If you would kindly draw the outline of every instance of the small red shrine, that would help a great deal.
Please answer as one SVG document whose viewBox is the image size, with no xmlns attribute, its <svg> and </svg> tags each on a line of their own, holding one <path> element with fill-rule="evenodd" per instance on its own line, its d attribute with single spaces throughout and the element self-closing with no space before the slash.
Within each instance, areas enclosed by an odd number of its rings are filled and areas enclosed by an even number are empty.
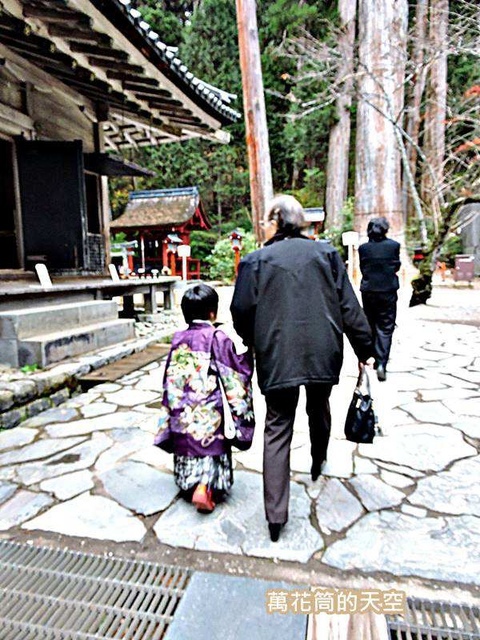
<svg viewBox="0 0 480 640">
<path fill-rule="evenodd" d="M 211 224 L 203 208 L 197 186 L 171 189 L 136 191 L 131 193 L 124 213 L 111 223 L 110 228 L 113 233 L 124 232 L 129 241 L 136 239 L 138 241 L 139 251 L 136 268 L 141 268 L 148 272 L 154 269 L 161 271 L 168 268 L 173 275 L 181 273 L 181 260 L 177 256 L 177 246 L 182 245 L 190 245 L 190 234 L 192 230 L 207 230 L 211 228 Z M 187 271 L 189 279 L 200 276 L 200 261 L 190 256 L 187 260 Z"/>
</svg>

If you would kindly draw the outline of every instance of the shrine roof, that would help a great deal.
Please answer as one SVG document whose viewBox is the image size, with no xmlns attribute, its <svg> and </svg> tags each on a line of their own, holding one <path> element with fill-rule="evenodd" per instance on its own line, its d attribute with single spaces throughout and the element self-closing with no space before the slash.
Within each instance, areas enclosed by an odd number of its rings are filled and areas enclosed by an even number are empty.
<svg viewBox="0 0 480 640">
<path fill-rule="evenodd" d="M 148 228 L 174 226 L 180 226 L 197 217 L 198 227 L 210 229 L 211 225 L 203 209 L 197 187 L 182 187 L 184 188 L 136 191 L 131 193 L 124 213 L 111 223 L 111 230 L 117 231 L 135 228 Z"/>
</svg>

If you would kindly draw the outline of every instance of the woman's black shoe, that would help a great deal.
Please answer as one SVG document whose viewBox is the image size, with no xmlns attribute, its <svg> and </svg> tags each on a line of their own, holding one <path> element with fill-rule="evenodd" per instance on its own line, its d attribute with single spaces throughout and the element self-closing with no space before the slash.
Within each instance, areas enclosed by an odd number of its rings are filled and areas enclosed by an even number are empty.
<svg viewBox="0 0 480 640">
<path fill-rule="evenodd" d="M 269 523 L 268 526 L 270 534 L 270 537 L 272 542 L 276 542 L 279 540 L 280 532 L 283 527 L 283 524 L 279 523 Z"/>
<path fill-rule="evenodd" d="M 377 369 L 377 377 L 379 381 L 385 381 L 386 379 L 386 373 L 385 366 L 382 364 L 378 364 Z"/>
</svg>

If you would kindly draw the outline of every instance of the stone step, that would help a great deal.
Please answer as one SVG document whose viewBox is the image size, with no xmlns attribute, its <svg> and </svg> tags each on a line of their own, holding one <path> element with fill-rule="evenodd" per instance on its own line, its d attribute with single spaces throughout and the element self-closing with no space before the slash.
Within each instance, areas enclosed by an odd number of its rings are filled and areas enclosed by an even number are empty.
<svg viewBox="0 0 480 640">
<path fill-rule="evenodd" d="M 118 319 L 118 307 L 115 301 L 109 300 L 87 301 L 56 304 L 47 306 L 38 306 L 21 309 L 4 311 L 0 312 L 0 338 L 7 340 L 27 338 L 45 333 L 45 329 L 51 333 L 58 330 L 62 331 L 69 328 L 75 329 L 79 327 Z"/>
<path fill-rule="evenodd" d="M 42 367 L 53 363 L 99 349 L 135 338 L 134 325 L 134 320 L 124 319 L 116 319 L 67 330 L 34 336 L 18 341 L 18 366 L 37 364 Z"/>
</svg>

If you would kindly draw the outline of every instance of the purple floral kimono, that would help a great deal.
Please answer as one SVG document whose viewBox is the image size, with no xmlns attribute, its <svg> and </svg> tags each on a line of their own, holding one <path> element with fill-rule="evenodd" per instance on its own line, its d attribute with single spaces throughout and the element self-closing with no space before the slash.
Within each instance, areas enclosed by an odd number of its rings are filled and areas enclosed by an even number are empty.
<svg viewBox="0 0 480 640">
<path fill-rule="evenodd" d="M 198 482 L 204 471 L 210 478 L 210 484 L 219 489 L 228 489 L 232 481 L 211 481 L 219 471 L 211 468 L 218 462 L 223 469 L 223 476 L 231 475 L 230 451 L 232 445 L 244 451 L 251 446 L 254 428 L 254 420 L 251 384 L 253 365 L 250 353 L 237 355 L 233 342 L 224 332 L 207 322 L 194 321 L 186 330 L 175 333 L 170 352 L 167 358 L 163 384 L 163 398 L 158 432 L 154 441 L 155 445 L 175 455 L 175 480 L 183 490 L 194 485 L 192 477 Z M 235 426 L 235 439 L 225 440 L 223 429 L 223 405 L 219 377 L 220 375 Z M 213 457 L 213 462 L 205 458 Z"/>
</svg>

